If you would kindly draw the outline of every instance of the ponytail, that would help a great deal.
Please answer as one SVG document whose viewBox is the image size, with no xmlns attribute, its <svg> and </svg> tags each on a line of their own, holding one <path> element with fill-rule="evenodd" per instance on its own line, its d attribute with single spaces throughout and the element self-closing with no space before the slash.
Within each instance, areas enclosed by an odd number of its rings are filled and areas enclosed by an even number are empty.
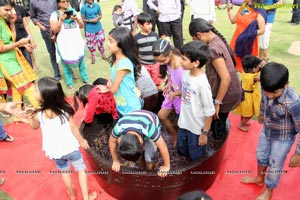
<svg viewBox="0 0 300 200">
<path fill-rule="evenodd" d="M 74 104 L 73 104 L 75 111 L 77 111 L 79 106 L 77 100 L 77 98 L 79 93 L 77 90 L 74 94 L 73 99 Z"/>
<path fill-rule="evenodd" d="M 211 31 L 217 35 L 219 36 L 226 46 L 229 52 L 233 62 L 234 66 L 236 65 L 235 59 L 234 58 L 234 54 L 231 48 L 227 42 L 224 36 L 212 25 L 207 21 L 203 19 L 199 18 L 196 18 L 191 21 L 189 25 L 189 32 L 192 37 L 196 37 L 197 32 L 206 33 L 210 31 Z"/>
<path fill-rule="evenodd" d="M 211 31 L 217 35 L 219 36 L 226 46 L 229 52 L 233 62 L 234 66 L 236 66 L 236 62 L 234 57 L 234 53 L 232 49 L 228 43 L 227 42 L 224 36 L 213 26 L 212 27 Z"/>
</svg>

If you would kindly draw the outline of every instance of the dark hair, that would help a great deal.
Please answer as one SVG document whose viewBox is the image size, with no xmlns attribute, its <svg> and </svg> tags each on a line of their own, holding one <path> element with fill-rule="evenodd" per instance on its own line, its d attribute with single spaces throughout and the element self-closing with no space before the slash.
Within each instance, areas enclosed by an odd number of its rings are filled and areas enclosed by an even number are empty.
<svg viewBox="0 0 300 200">
<path fill-rule="evenodd" d="M 255 56 L 249 55 L 247 55 L 242 58 L 242 63 L 243 69 L 245 73 L 249 73 L 253 72 L 253 69 L 257 67 L 261 62 L 262 60 Z"/>
<path fill-rule="evenodd" d="M 85 108 L 85 106 L 88 102 L 88 94 L 95 86 L 88 84 L 86 84 L 82 86 L 74 93 L 73 99 L 74 101 L 74 107 L 77 112 L 79 106 L 77 101 L 77 97 L 83 105 Z"/>
<path fill-rule="evenodd" d="M 15 6 L 15 2 L 12 0 L 0 0 L 0 7 L 4 6 L 9 5 L 13 7 Z"/>
<path fill-rule="evenodd" d="M 136 161 L 142 156 L 143 152 L 143 147 L 139 140 L 137 136 L 132 134 L 127 133 L 127 134 L 121 136 L 121 138 L 120 142 L 118 146 L 118 150 L 119 154 L 123 159 L 135 162 Z"/>
<path fill-rule="evenodd" d="M 35 111 L 35 112 L 42 111 L 49 109 L 57 115 L 58 115 L 61 121 L 61 123 L 65 123 L 63 116 L 67 118 L 74 115 L 74 111 L 70 104 L 66 101 L 66 97 L 64 93 L 60 82 L 51 77 L 41 77 L 37 82 L 37 86 L 40 92 L 41 98 L 41 103 L 40 108 Z"/>
<path fill-rule="evenodd" d="M 203 19 L 199 18 L 196 18 L 191 21 L 189 25 L 189 32 L 192 37 L 195 37 L 197 33 L 197 32 L 201 32 L 200 33 L 212 31 L 214 33 L 219 36 L 226 46 L 229 52 L 233 62 L 234 66 L 236 65 L 235 59 L 234 58 L 234 54 L 231 48 L 227 42 L 224 36 L 212 25 L 207 21 Z"/>
<path fill-rule="evenodd" d="M 287 68 L 282 64 L 273 62 L 271 62 L 262 67 L 260 77 L 261 86 L 264 91 L 270 92 L 274 92 L 279 89 L 284 88 L 284 87 L 288 82 L 289 76 L 289 72 Z"/>
<path fill-rule="evenodd" d="M 108 80 L 104 78 L 98 78 L 91 84 L 96 85 L 107 85 Z"/>
<path fill-rule="evenodd" d="M 115 5 L 113 8 L 113 10 L 112 14 L 114 14 L 114 12 L 121 8 L 122 9 L 121 5 Z"/>
<path fill-rule="evenodd" d="M 182 55 L 183 55 L 190 59 L 191 62 L 197 61 L 197 59 L 200 63 L 198 67 L 198 68 L 202 68 L 206 63 L 210 57 L 210 52 L 209 48 L 207 44 L 201 41 L 193 41 L 184 45 L 180 50 Z"/>
<path fill-rule="evenodd" d="M 177 200 L 214 200 L 204 192 L 200 190 L 198 191 L 194 191 L 188 192 L 178 197 Z"/>
<path fill-rule="evenodd" d="M 137 80 L 139 76 L 141 68 L 141 65 L 139 59 L 139 54 L 138 50 L 137 45 L 131 32 L 128 28 L 124 27 L 117 27 L 112 29 L 109 33 L 117 42 L 118 47 L 119 47 L 124 55 L 129 58 L 132 63 L 133 63 L 134 69 L 134 76 L 135 80 Z M 109 59 L 112 66 L 115 61 L 116 61 L 116 55 L 112 54 Z"/>
<path fill-rule="evenodd" d="M 145 25 L 143 24 L 147 22 L 152 23 L 152 19 L 151 15 L 145 12 L 142 12 L 144 13 L 140 13 L 137 17 L 137 20 L 138 24 Z"/>
<path fill-rule="evenodd" d="M 158 57 L 158 56 L 162 55 L 165 57 L 169 56 L 169 55 L 171 51 L 176 55 L 181 56 L 180 51 L 172 46 L 168 40 L 163 39 L 159 39 L 153 43 L 153 46 L 152 53 L 154 57 Z M 161 78 L 165 78 L 167 74 L 167 66 L 165 65 L 160 65 L 160 76 Z"/>
</svg>

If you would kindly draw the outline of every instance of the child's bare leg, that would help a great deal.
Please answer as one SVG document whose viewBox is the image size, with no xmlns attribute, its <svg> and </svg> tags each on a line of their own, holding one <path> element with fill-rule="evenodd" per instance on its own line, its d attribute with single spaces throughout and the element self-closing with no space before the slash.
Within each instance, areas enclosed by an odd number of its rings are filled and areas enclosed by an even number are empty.
<svg viewBox="0 0 300 200">
<path fill-rule="evenodd" d="M 78 176 L 79 182 L 81 189 L 81 190 L 83 197 L 84 200 L 94 200 L 97 196 L 97 194 L 94 190 L 89 196 L 88 192 L 88 189 L 87 176 L 84 170 L 82 170 L 78 172 Z"/>
<path fill-rule="evenodd" d="M 241 117 L 241 121 L 238 125 L 238 128 L 243 131 L 246 132 L 248 131 L 248 127 L 246 126 L 250 125 L 246 123 L 252 118 L 250 117 Z"/>
<path fill-rule="evenodd" d="M 256 200 L 270 200 L 272 195 L 273 189 L 268 189 L 270 188 L 266 187 L 261 195 L 256 198 Z"/>
<path fill-rule="evenodd" d="M 71 200 L 75 200 L 76 199 L 76 195 L 72 181 L 71 176 L 69 173 L 66 173 L 62 172 L 62 178 L 65 185 L 67 189 L 67 192 Z"/>
<path fill-rule="evenodd" d="M 147 162 L 146 160 L 146 169 L 148 170 L 152 170 L 154 167 L 154 162 Z"/>
<path fill-rule="evenodd" d="M 253 117 L 242 117 L 241 123 L 243 126 L 247 126 L 247 122 Z"/>
<path fill-rule="evenodd" d="M 158 116 L 163 125 L 165 126 L 168 132 L 172 135 L 173 139 L 173 145 L 176 145 L 177 141 L 177 133 L 171 122 L 168 118 L 169 114 L 174 110 L 172 109 L 168 110 L 168 109 L 161 108 L 159 112 L 158 111 Z"/>
<path fill-rule="evenodd" d="M 264 183 L 266 170 L 268 168 L 264 166 L 259 166 L 258 164 L 258 169 L 257 176 L 253 177 L 248 176 L 244 177 L 239 181 L 242 183 L 248 184 L 252 184 L 263 185 Z"/>
</svg>

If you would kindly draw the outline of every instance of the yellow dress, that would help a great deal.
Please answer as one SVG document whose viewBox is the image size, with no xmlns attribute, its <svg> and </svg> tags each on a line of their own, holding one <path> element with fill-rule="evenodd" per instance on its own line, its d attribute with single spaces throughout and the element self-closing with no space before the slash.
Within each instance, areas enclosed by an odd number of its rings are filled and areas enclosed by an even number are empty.
<svg viewBox="0 0 300 200">
<path fill-rule="evenodd" d="M 257 116 L 259 115 L 260 106 L 261 94 L 260 86 L 259 82 L 255 82 L 254 79 L 257 74 L 258 73 L 248 73 L 242 72 L 241 78 L 242 82 L 242 88 L 244 91 L 245 96 L 245 100 L 240 103 L 240 104 L 234 111 L 244 117 L 248 117 Z"/>
</svg>

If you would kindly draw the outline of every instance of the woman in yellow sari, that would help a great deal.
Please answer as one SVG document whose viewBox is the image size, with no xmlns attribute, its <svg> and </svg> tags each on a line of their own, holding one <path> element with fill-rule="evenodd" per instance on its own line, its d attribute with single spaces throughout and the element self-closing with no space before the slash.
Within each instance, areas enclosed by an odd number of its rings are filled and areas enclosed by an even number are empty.
<svg viewBox="0 0 300 200">
<path fill-rule="evenodd" d="M 9 28 L 5 21 L 11 19 L 11 11 L 14 4 L 13 0 L 0 0 L 0 93 L 2 100 L 0 101 L 5 101 L 2 94 L 6 94 L 8 89 L 8 83 L 12 89 L 12 100 L 18 102 L 22 101 L 22 95 L 26 96 L 29 101 L 34 107 L 38 107 L 38 103 L 34 97 L 34 88 L 33 83 L 37 78 L 36 74 L 30 65 L 24 57 L 18 48 L 22 46 L 30 45 L 30 37 L 24 38 L 16 42 L 15 41 L 15 34 L 14 23 Z"/>
</svg>

